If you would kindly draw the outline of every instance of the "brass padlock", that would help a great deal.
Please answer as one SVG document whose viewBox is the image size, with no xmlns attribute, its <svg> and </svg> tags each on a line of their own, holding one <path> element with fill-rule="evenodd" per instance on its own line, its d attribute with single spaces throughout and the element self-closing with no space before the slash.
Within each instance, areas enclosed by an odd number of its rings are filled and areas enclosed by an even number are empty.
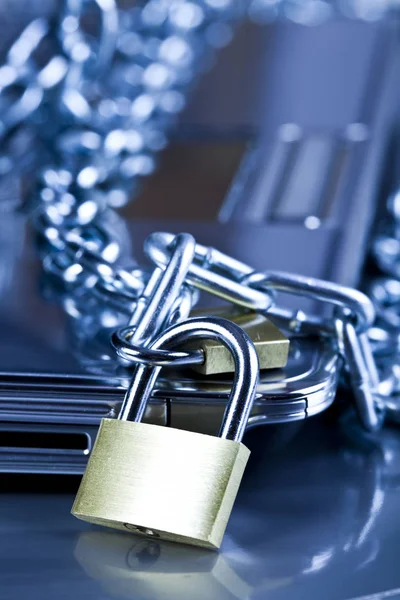
<svg viewBox="0 0 400 600">
<path fill-rule="evenodd" d="M 216 339 L 224 343 L 233 355 L 236 369 L 233 386 L 218 437 L 165 427 L 140 423 L 160 368 L 139 366 L 128 390 L 117 420 L 103 418 L 101 426 L 72 510 L 74 516 L 90 522 L 168 540 L 211 548 L 219 548 L 250 452 L 241 442 L 254 400 L 258 378 L 258 360 L 254 346 L 247 334 L 236 324 L 221 318 L 214 317 L 209 319 L 195 318 L 170 328 L 158 337 L 151 345 L 151 349 L 166 349 L 179 346 L 190 337 Z"/>
<path fill-rule="evenodd" d="M 259 361 L 259 370 L 283 368 L 287 365 L 290 341 L 264 314 L 235 307 L 219 307 L 211 309 L 213 316 L 226 318 L 236 323 L 249 335 L 255 346 Z M 196 350 L 200 348 L 203 352 L 205 358 L 203 363 L 199 365 L 191 365 L 192 369 L 204 375 L 211 375 L 234 372 L 234 363 L 231 353 L 222 343 L 214 340 L 207 340 L 203 342 L 190 342 L 185 346 L 185 350 Z M 196 309 L 191 312 L 191 316 L 206 316 L 211 313 L 205 309 Z"/>
</svg>

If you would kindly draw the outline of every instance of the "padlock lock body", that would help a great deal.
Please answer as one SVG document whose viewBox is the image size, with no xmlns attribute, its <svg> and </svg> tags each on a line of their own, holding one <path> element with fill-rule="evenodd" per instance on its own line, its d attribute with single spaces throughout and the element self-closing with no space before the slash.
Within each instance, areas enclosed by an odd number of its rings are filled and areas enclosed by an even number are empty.
<svg viewBox="0 0 400 600">
<path fill-rule="evenodd" d="M 250 452 L 242 443 L 187 431 L 141 423 L 110 419 L 103 420 L 72 510 L 76 517 L 93 523 L 173 541 L 211 548 L 219 548 Z"/>
<path fill-rule="evenodd" d="M 282 368 L 287 365 L 290 341 L 264 314 L 248 311 L 240 311 L 235 307 L 227 309 L 225 308 L 213 307 L 212 311 L 213 315 L 226 318 L 240 326 L 249 336 L 253 342 L 258 356 L 260 370 Z M 208 339 L 201 341 L 197 340 L 188 342 L 181 347 L 186 350 L 202 350 L 204 358 L 203 364 L 191 365 L 192 369 L 204 375 L 209 375 L 234 372 L 235 368 L 234 358 L 229 350 L 221 341 Z M 204 309 L 197 309 L 191 312 L 191 316 L 204 316 L 211 312 Z"/>
</svg>

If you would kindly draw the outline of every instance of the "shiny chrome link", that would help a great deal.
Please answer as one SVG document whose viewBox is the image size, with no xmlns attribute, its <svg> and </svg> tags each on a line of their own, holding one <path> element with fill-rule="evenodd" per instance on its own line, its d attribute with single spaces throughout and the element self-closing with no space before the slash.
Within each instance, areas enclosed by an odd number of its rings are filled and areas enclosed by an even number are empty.
<svg viewBox="0 0 400 600">
<path fill-rule="evenodd" d="M 82 226 L 65 227 L 62 223 L 55 224 L 49 220 L 47 211 L 44 208 L 40 213 L 33 216 L 33 223 L 46 243 L 45 251 L 48 253 L 57 252 L 68 252 L 70 256 L 85 249 L 87 256 L 88 263 L 94 263 L 99 262 L 99 257 L 109 263 L 115 262 L 120 256 L 123 245 L 119 239 L 117 228 L 115 227 L 116 219 L 111 219 L 111 227 L 107 220 L 103 219 L 99 222 L 94 221 Z"/>
<path fill-rule="evenodd" d="M 305 297 L 331 304 L 335 307 L 334 318 L 308 316 L 301 311 L 292 313 L 273 306 L 268 313 L 279 324 L 285 324 L 289 330 L 308 335 L 326 335 L 337 340 L 339 350 L 344 358 L 361 423 L 367 430 L 374 431 L 382 426 L 385 412 L 382 399 L 380 395 L 381 389 L 379 375 L 368 337 L 366 333 L 374 321 L 375 313 L 372 303 L 364 294 L 356 290 L 318 279 L 280 272 L 268 272 L 250 275 L 245 281 L 251 285 L 283 292 Z"/>
<path fill-rule="evenodd" d="M 163 276 L 163 271 L 159 268 L 155 268 L 151 274 L 142 292 L 137 299 L 137 301 L 133 312 L 130 317 L 129 324 L 135 330 L 140 322 L 143 315 L 146 311 L 159 283 Z"/>
<path fill-rule="evenodd" d="M 119 30 L 119 14 L 115 0 L 65 0 L 65 4 L 59 34 L 63 49 L 72 62 L 90 62 L 90 66 L 95 68 L 97 72 L 103 71 L 109 67 L 116 48 Z M 95 43 L 97 47 L 93 48 L 93 32 L 90 37 L 81 25 L 85 15 L 90 9 L 92 4 L 97 10 L 100 21 L 99 36 Z M 82 51 L 77 55 L 76 48 L 78 44 Z M 71 20 L 76 27 L 70 26 Z"/>
<path fill-rule="evenodd" d="M 289 330 L 298 333 L 319 335 L 323 334 L 337 339 L 339 349 L 345 361 L 361 422 L 366 429 L 374 431 L 382 427 L 385 412 L 380 392 L 382 388 L 376 364 L 368 337 L 366 333 L 375 320 L 375 312 L 372 302 L 362 292 L 330 282 L 288 273 L 270 271 L 263 273 L 254 273 L 244 279 L 244 282 L 261 289 L 274 290 L 308 298 L 330 304 L 335 308 L 333 319 L 310 316 L 298 311 L 293 313 L 275 307 L 271 308 L 268 314 L 281 324 L 285 323 Z"/>
<path fill-rule="evenodd" d="M 0 67 L 0 140 L 19 126 L 25 125 L 35 114 L 42 105 L 45 95 L 64 79 L 68 70 L 68 62 L 59 52 L 48 22 L 43 18 L 38 18 L 31 22 L 23 31 L 7 53 L 6 64 Z M 42 66 L 34 59 L 33 55 L 45 41 L 53 46 L 54 55 L 50 55 L 46 64 Z M 19 92 L 16 99 L 15 90 Z"/>
<path fill-rule="evenodd" d="M 74 289 L 85 286 L 88 287 L 92 287 L 95 281 L 91 273 L 87 273 L 79 263 L 73 260 L 65 253 L 61 253 L 57 254 L 49 254 L 44 257 L 42 264 L 44 272 L 58 280 L 61 280 L 65 289 Z"/>
<path fill-rule="evenodd" d="M 339 345 L 345 361 L 345 367 L 348 373 L 352 390 L 355 400 L 359 417 L 363 426 L 369 431 L 376 431 L 382 426 L 385 414 L 383 402 L 379 394 L 379 379 L 369 343 L 365 333 L 359 334 L 356 330 L 354 324 L 343 316 L 336 321 Z"/>
<path fill-rule="evenodd" d="M 366 331 L 374 323 L 375 317 L 375 310 L 373 304 L 367 296 L 358 290 L 320 279 L 289 273 L 271 271 L 267 271 L 262 273 L 253 273 L 243 278 L 242 282 L 247 284 L 252 287 L 265 290 L 269 292 L 273 290 L 295 295 L 302 296 L 337 306 L 346 310 L 356 319 L 355 325 L 358 332 Z"/>
<path fill-rule="evenodd" d="M 220 341 L 231 351 L 235 364 L 235 373 L 232 389 L 219 433 L 220 437 L 235 441 L 241 441 L 255 398 L 259 370 L 257 354 L 253 344 L 247 334 L 237 325 L 225 319 L 213 317 L 207 319 L 199 318 L 191 319 L 167 329 L 149 345 L 151 350 L 157 350 L 176 347 L 190 339 L 212 339 Z M 157 377 L 160 371 L 160 367 L 149 368 L 140 364 L 137 370 L 124 399 L 118 419 L 125 420 L 141 421 L 149 398 Z"/>
<path fill-rule="evenodd" d="M 57 227 L 48 221 L 46 210 L 41 212 L 35 219 L 35 224 L 39 226 L 44 244 L 43 252 L 44 256 L 43 261 L 44 270 L 57 278 L 69 289 L 85 285 L 91 287 L 96 296 L 127 312 L 131 313 L 138 298 L 142 292 L 148 277 L 147 271 L 134 265 L 130 268 L 121 266 L 121 254 L 126 253 L 123 232 L 116 225 L 116 219 L 96 221 L 84 227 L 74 227 L 70 229 L 63 227 Z"/>
<path fill-rule="evenodd" d="M 168 327 L 176 324 L 188 318 L 192 309 L 197 303 L 199 299 L 199 294 L 198 290 L 186 284 L 184 284 L 181 289 L 180 296 L 176 300 L 174 304 L 171 309 L 167 325 Z"/>
<path fill-rule="evenodd" d="M 112 272 L 111 276 L 107 279 L 103 278 L 97 280 L 93 290 L 96 295 L 126 311 L 132 313 L 140 295 L 142 293 L 146 283 L 147 273 L 142 269 L 135 267 L 131 270 L 122 268 L 118 268 Z"/>
<path fill-rule="evenodd" d="M 188 272 L 187 281 L 202 290 L 213 294 L 233 303 L 258 311 L 266 311 L 273 303 L 272 296 L 267 292 L 252 289 L 240 282 L 243 277 L 253 272 L 251 267 L 215 249 L 196 244 L 194 260 Z M 174 238 L 173 234 L 157 232 L 147 237 L 145 244 L 145 251 L 149 258 L 160 267 L 164 267 L 169 258 L 171 251 L 171 244 Z"/>
<path fill-rule="evenodd" d="M 368 373 L 371 384 L 371 389 L 375 392 L 380 392 L 380 387 L 381 383 L 377 366 L 370 341 L 368 336 L 368 332 L 363 332 L 362 334 L 358 333 L 358 341 L 361 349 L 365 367 Z M 377 400 L 377 405 L 381 404 L 379 397 Z M 379 407 L 380 411 L 383 407 Z"/>
<path fill-rule="evenodd" d="M 164 271 L 156 267 L 142 295 L 138 300 L 136 308 L 130 319 L 129 325 L 135 328 L 132 338 L 132 343 L 139 343 L 145 347 L 161 330 L 169 320 L 172 310 L 176 311 L 176 302 L 180 295 L 183 284 L 192 264 L 195 251 L 195 239 L 189 234 L 178 234 L 174 239 L 171 257 Z"/>
</svg>

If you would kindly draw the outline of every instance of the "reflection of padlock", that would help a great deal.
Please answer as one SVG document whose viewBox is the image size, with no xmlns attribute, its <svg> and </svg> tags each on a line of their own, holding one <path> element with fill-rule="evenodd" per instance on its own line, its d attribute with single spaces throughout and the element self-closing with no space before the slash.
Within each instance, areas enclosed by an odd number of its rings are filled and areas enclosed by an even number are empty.
<svg viewBox="0 0 400 600">
<path fill-rule="evenodd" d="M 166 542 L 124 535 L 117 532 L 95 531 L 86 531 L 81 534 L 74 552 L 74 556 L 88 576 L 101 583 L 105 593 L 119 598 L 134 599 L 141 598 L 151 600 L 158 598 L 165 600 L 198 600 L 206 598 L 217 600 L 248 600 L 252 587 L 230 567 L 223 553 L 217 554 L 193 547 L 189 553 L 186 547 Z"/>
<path fill-rule="evenodd" d="M 240 442 L 254 399 L 258 376 L 258 363 L 256 351 L 248 336 L 236 324 L 216 317 L 207 319 L 198 318 L 189 320 L 171 328 L 159 336 L 150 348 L 155 349 L 178 346 L 189 338 L 212 338 L 223 342 L 233 354 L 236 369 L 233 387 L 218 437 L 140 423 L 156 378 L 160 370 L 140 366 L 127 393 L 118 420 L 103 419 L 98 436 L 72 510 L 76 517 L 95 523 L 145 534 L 169 540 L 212 548 L 220 546 L 227 523 L 249 455 L 249 450 Z"/>
</svg>

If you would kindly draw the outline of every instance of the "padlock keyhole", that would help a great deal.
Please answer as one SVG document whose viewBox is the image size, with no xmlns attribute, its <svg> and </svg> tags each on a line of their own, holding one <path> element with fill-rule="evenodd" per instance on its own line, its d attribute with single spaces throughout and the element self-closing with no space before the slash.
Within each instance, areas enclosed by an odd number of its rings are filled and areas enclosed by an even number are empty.
<svg viewBox="0 0 400 600">
<path fill-rule="evenodd" d="M 140 533 L 147 536 L 155 537 L 159 537 L 161 536 L 151 529 L 145 527 L 133 525 L 128 523 L 124 523 L 124 527 L 130 531 L 137 533 Z"/>
</svg>

